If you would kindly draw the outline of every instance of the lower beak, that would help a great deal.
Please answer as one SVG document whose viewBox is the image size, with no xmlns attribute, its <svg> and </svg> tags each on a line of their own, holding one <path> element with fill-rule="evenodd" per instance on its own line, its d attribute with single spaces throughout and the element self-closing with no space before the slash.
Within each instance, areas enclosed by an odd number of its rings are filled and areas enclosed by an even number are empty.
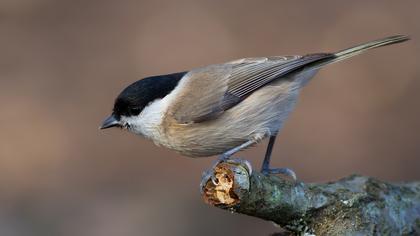
<svg viewBox="0 0 420 236">
<path fill-rule="evenodd" d="M 100 125 L 100 129 L 105 129 L 117 126 L 120 126 L 120 122 L 118 121 L 114 115 L 112 115 L 110 116 L 104 120 L 101 126 Z"/>
</svg>

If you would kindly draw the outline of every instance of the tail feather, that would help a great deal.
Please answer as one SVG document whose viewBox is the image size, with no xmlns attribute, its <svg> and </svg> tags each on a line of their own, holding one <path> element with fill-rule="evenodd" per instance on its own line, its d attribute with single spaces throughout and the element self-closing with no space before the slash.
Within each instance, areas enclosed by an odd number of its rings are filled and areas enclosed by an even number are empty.
<svg viewBox="0 0 420 236">
<path fill-rule="evenodd" d="M 318 62 L 314 67 L 315 69 L 323 66 L 329 64 L 341 61 L 360 54 L 363 53 L 368 50 L 388 45 L 404 42 L 410 39 L 408 36 L 402 35 L 394 35 L 396 36 L 392 36 L 381 39 L 376 40 L 362 44 L 346 49 L 342 50 L 338 52 L 334 53 L 334 57 L 324 60 Z"/>
<path fill-rule="evenodd" d="M 356 46 L 340 51 L 336 53 L 335 54 L 338 60 L 342 60 L 362 53 L 370 49 L 372 49 L 388 45 L 399 43 L 406 41 L 410 39 L 408 36 L 402 35 L 395 35 L 397 36 L 392 36 L 385 38 L 373 41 Z"/>
</svg>

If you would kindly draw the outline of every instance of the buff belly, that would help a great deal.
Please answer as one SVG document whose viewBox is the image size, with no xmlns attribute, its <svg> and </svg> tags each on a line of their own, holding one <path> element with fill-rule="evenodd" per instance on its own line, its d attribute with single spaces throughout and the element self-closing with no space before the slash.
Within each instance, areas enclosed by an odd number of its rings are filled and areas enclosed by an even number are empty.
<svg viewBox="0 0 420 236">
<path fill-rule="evenodd" d="M 174 150 L 186 156 L 195 157 L 204 157 L 222 154 L 230 149 L 250 140 L 260 141 L 266 137 L 276 134 L 281 128 L 284 122 L 294 107 L 298 94 L 298 89 L 297 82 L 288 80 L 277 84 L 269 85 L 257 91 L 234 107 L 226 111 L 220 116 L 213 120 L 197 123 L 182 125 L 175 122 L 168 124 L 163 132 L 165 135 L 158 144 Z"/>
</svg>

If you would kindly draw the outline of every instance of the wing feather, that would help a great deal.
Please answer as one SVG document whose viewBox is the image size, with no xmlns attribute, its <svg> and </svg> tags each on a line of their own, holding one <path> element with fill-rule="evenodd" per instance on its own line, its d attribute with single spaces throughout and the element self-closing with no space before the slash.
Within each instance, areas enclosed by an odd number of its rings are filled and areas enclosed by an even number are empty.
<svg viewBox="0 0 420 236">
<path fill-rule="evenodd" d="M 228 79 L 232 71 L 232 65 L 222 64 L 220 65 L 213 65 L 192 70 L 185 75 L 178 86 L 179 88 L 175 95 L 175 99 L 171 104 L 168 111 L 178 122 L 182 124 L 194 122 L 199 122 L 210 119 L 223 111 L 223 102 L 228 86 Z"/>
<path fill-rule="evenodd" d="M 247 58 L 229 62 L 224 64 L 208 66 L 190 71 L 182 80 L 179 93 L 176 99 L 172 104 L 169 110 L 175 119 L 180 123 L 202 122 L 207 120 L 211 120 L 238 103 L 257 90 L 275 80 L 280 79 L 292 72 L 318 61 L 334 57 L 333 54 L 320 53 L 303 56 L 288 56 L 253 58 Z"/>
</svg>

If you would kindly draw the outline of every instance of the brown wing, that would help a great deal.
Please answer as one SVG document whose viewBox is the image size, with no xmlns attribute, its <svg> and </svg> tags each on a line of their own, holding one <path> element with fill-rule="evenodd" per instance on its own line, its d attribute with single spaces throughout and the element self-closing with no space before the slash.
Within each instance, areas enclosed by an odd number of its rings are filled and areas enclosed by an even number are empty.
<svg viewBox="0 0 420 236">
<path fill-rule="evenodd" d="M 232 65 L 228 64 L 223 64 L 219 65 L 213 65 L 192 70 L 184 76 L 174 92 L 175 99 L 173 101 L 169 106 L 168 113 L 177 120 L 181 124 L 194 122 L 198 122 L 209 119 L 216 116 L 222 112 L 221 104 L 228 88 L 228 79 L 232 72 Z"/>
<path fill-rule="evenodd" d="M 202 122 L 216 117 L 225 111 L 238 103 L 255 91 L 273 81 L 279 79 L 296 70 L 317 61 L 333 57 L 333 54 L 312 54 L 305 56 L 292 56 L 261 58 L 248 58 L 234 61 L 223 64 L 209 66 L 193 70 L 186 74 L 179 85 L 179 90 L 175 101 L 170 105 L 169 110 L 170 114 L 180 123 Z"/>
</svg>

